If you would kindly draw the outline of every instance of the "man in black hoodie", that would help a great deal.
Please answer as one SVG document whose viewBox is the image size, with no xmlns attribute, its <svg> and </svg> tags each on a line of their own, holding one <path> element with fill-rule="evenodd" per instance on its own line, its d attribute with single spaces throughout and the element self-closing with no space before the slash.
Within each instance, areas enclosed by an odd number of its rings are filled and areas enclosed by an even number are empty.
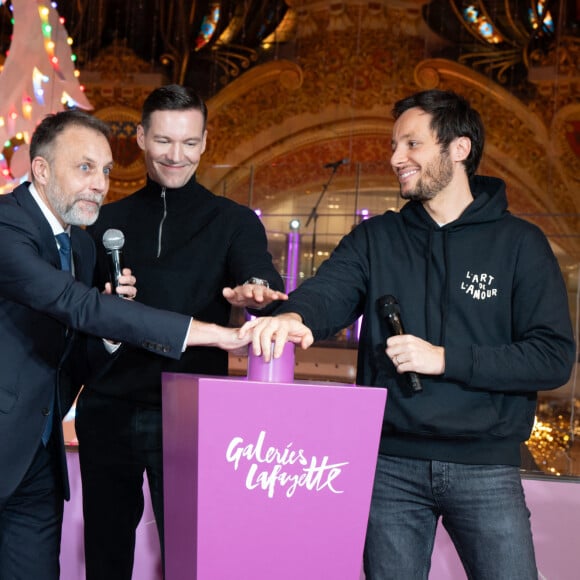
<svg viewBox="0 0 580 580">
<path fill-rule="evenodd" d="M 227 326 L 232 305 L 250 308 L 253 314 L 267 312 L 269 303 L 285 298 L 282 279 L 272 264 L 264 228 L 253 211 L 222 197 L 215 196 L 196 181 L 195 173 L 206 145 L 207 108 L 202 99 L 188 87 L 170 85 L 154 90 L 144 102 L 141 124 L 137 127 L 137 142 L 143 151 L 148 175 L 146 186 L 129 197 L 103 207 L 98 221 L 89 230 L 101 251 L 96 279 L 101 282 L 107 280 L 107 260 L 101 241 L 103 233 L 110 228 L 120 229 L 125 236 L 124 260 L 138 279 L 137 300 L 145 304 L 192 316 L 196 320 Z M 123 345 L 111 367 L 97 380 L 87 384 L 77 403 L 76 427 L 79 443 L 85 527 L 85 555 L 88 580 L 130 579 L 132 574 L 136 528 L 143 512 L 143 473 L 147 473 L 153 508 L 162 546 L 163 532 L 161 373 L 165 371 L 215 375 L 228 375 L 228 353 L 217 348 L 189 348 L 179 361 L 168 362 L 159 355 L 144 356 L 138 349 Z"/>
<path fill-rule="evenodd" d="M 254 327 L 253 351 L 268 358 L 270 341 L 275 340 L 274 356 L 279 356 L 286 339 L 305 347 L 342 329 L 363 315 L 358 357 L 357 384 L 387 387 L 389 394 L 385 412 L 364 554 L 366 580 L 427 579 L 438 518 L 451 536 L 469 578 L 514 580 L 538 578 L 529 518 L 519 474 L 520 447 L 532 430 L 538 391 L 557 388 L 568 380 L 576 355 L 565 286 L 556 258 L 540 229 L 508 213 L 504 181 L 475 175 L 483 152 L 484 129 L 479 115 L 464 98 L 448 91 L 432 90 L 416 94 L 395 103 L 391 165 L 399 180 L 401 197 L 408 201 L 399 213 L 389 212 L 366 221 L 345 237 L 314 278 L 304 282 L 277 311 L 275 317 L 251 321 L 243 329 Z M 385 295 L 397 296 L 406 334 L 389 335 L 389 328 L 376 302 Z M 411 388 L 408 373 L 418 373 L 423 388 L 419 393 Z"/>
</svg>

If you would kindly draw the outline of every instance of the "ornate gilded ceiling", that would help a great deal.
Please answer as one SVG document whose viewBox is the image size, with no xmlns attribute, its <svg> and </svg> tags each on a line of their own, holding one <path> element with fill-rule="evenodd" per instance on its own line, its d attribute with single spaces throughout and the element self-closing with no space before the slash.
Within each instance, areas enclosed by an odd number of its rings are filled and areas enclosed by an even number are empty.
<svg viewBox="0 0 580 580">
<path fill-rule="evenodd" d="M 144 0 L 134 3 L 99 0 L 60 1 L 81 54 L 81 78 L 97 114 L 115 124 L 115 154 L 117 161 L 111 199 L 133 191 L 144 181 L 144 169 L 133 135 L 143 97 L 156 85 L 177 80 L 192 83 L 208 98 L 210 113 L 208 148 L 199 171 L 199 179 L 210 188 L 270 213 L 308 213 L 330 175 L 324 164 L 341 159 L 350 160 L 337 171 L 329 191 L 331 199 L 319 209 L 330 216 L 352 210 L 354 193 L 377 212 L 397 203 L 397 187 L 389 169 L 391 110 L 394 101 L 412 92 L 431 87 L 450 88 L 469 96 L 484 116 L 488 137 L 481 171 L 506 178 L 512 211 L 537 222 L 563 251 L 575 259 L 580 258 L 580 133 L 578 8 L 575 1 L 541 3 L 523 0 L 517 2 L 442 0 L 306 0 L 227 2 Z M 212 33 L 200 40 L 208 16 L 217 5 L 222 11 Z M 345 230 L 343 222 L 327 222 L 327 231 Z M 10 31 L 0 20 L 0 40 Z M 487 42 L 490 31 L 498 36 L 500 42 Z"/>
<path fill-rule="evenodd" d="M 218 190 L 227 183 L 227 194 L 247 202 L 249 188 L 253 189 L 253 204 L 270 209 L 285 196 L 317 191 L 327 178 L 321 163 L 347 157 L 352 163 L 340 171 L 345 187 L 351 186 L 357 162 L 366 168 L 358 185 L 364 191 L 366 181 L 387 190 L 396 188 L 386 161 L 390 155 L 390 108 L 395 100 L 421 88 L 450 88 L 467 95 L 481 111 L 487 126 L 488 140 L 482 171 L 497 174 L 508 180 L 511 210 L 539 223 L 566 251 L 578 257 L 579 156 L 577 131 L 580 108 L 576 95 L 580 79 L 576 69 L 572 75 L 569 68 L 540 85 L 535 97 L 526 101 L 510 92 L 506 86 L 454 60 L 432 57 L 425 47 L 430 43 L 422 20 L 421 2 L 292 2 L 297 14 L 295 59 L 291 62 L 276 61 L 234 81 L 211 100 L 210 142 L 201 174 L 208 184 Z M 225 163 L 233 167 L 228 171 L 211 167 Z M 262 199 L 269 192 L 269 203 Z"/>
</svg>

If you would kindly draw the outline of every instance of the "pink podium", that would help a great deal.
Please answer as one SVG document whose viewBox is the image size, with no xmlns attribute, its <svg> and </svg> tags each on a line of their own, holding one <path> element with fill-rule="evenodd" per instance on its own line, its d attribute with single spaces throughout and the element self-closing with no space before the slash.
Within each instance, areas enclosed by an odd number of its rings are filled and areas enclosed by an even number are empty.
<svg viewBox="0 0 580 580">
<path fill-rule="evenodd" d="M 384 389 L 331 384 L 273 383 L 230 377 L 221 378 L 179 374 L 163 374 L 163 399 L 166 580 L 272 580 L 287 580 L 325 578 L 352 580 L 360 577 L 363 548 L 383 413 L 387 394 Z"/>
</svg>

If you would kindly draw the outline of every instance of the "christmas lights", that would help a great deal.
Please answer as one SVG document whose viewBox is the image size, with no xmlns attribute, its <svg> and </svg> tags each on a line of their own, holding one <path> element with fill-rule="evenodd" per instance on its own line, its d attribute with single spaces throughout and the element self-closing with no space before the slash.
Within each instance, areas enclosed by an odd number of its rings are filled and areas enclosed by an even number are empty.
<svg viewBox="0 0 580 580">
<path fill-rule="evenodd" d="M 85 109 L 92 109 L 78 80 L 79 74 L 75 67 L 76 57 L 71 50 L 73 41 L 64 27 L 65 20 L 58 15 L 55 2 L 22 0 L 12 0 L 9 7 L 13 14 L 13 30 L 10 49 L 6 54 L 6 59 L 0 74 L 0 143 L 5 143 L 4 149 L 0 150 L 4 165 L 0 165 L 0 191 L 13 188 L 14 184 L 24 179 L 26 175 L 21 175 L 22 170 L 15 171 L 11 163 L 14 152 L 14 137 L 19 133 L 27 138 L 33 131 L 42 118 L 65 108 L 77 107 Z M 21 144 L 20 139 L 16 139 L 20 148 L 27 147 L 27 141 Z M 0 0 L 0 4 L 5 4 L 5 0 Z"/>
</svg>

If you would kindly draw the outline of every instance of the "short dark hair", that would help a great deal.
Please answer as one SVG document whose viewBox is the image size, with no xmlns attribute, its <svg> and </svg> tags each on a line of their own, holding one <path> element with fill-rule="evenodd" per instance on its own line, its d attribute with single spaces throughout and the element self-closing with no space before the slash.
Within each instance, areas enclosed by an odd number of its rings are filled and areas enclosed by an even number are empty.
<svg viewBox="0 0 580 580">
<path fill-rule="evenodd" d="M 155 111 L 170 111 L 189 110 L 193 109 L 201 112 L 203 117 L 204 131 L 207 121 L 208 111 L 205 103 L 199 94 L 189 87 L 176 84 L 171 84 L 153 90 L 147 97 L 144 102 L 142 109 L 142 116 L 141 123 L 145 130 L 149 128 L 151 116 Z"/>
<path fill-rule="evenodd" d="M 437 136 L 437 140 L 446 151 L 452 141 L 458 137 L 468 137 L 471 142 L 471 150 L 467 158 L 463 161 L 468 177 L 474 176 L 482 157 L 485 139 L 485 130 L 479 113 L 471 107 L 468 100 L 452 91 L 437 90 L 433 89 L 420 92 L 395 102 L 392 113 L 395 119 L 399 118 L 404 112 L 412 108 L 419 108 L 431 116 L 430 127 Z"/>
<path fill-rule="evenodd" d="M 35 129 L 31 139 L 29 152 L 31 161 L 38 156 L 50 159 L 50 148 L 57 137 L 69 127 L 74 126 L 88 128 L 100 133 L 109 141 L 111 134 L 111 128 L 107 123 L 96 117 L 86 112 L 79 109 L 71 109 L 51 114 L 46 116 Z"/>
</svg>

